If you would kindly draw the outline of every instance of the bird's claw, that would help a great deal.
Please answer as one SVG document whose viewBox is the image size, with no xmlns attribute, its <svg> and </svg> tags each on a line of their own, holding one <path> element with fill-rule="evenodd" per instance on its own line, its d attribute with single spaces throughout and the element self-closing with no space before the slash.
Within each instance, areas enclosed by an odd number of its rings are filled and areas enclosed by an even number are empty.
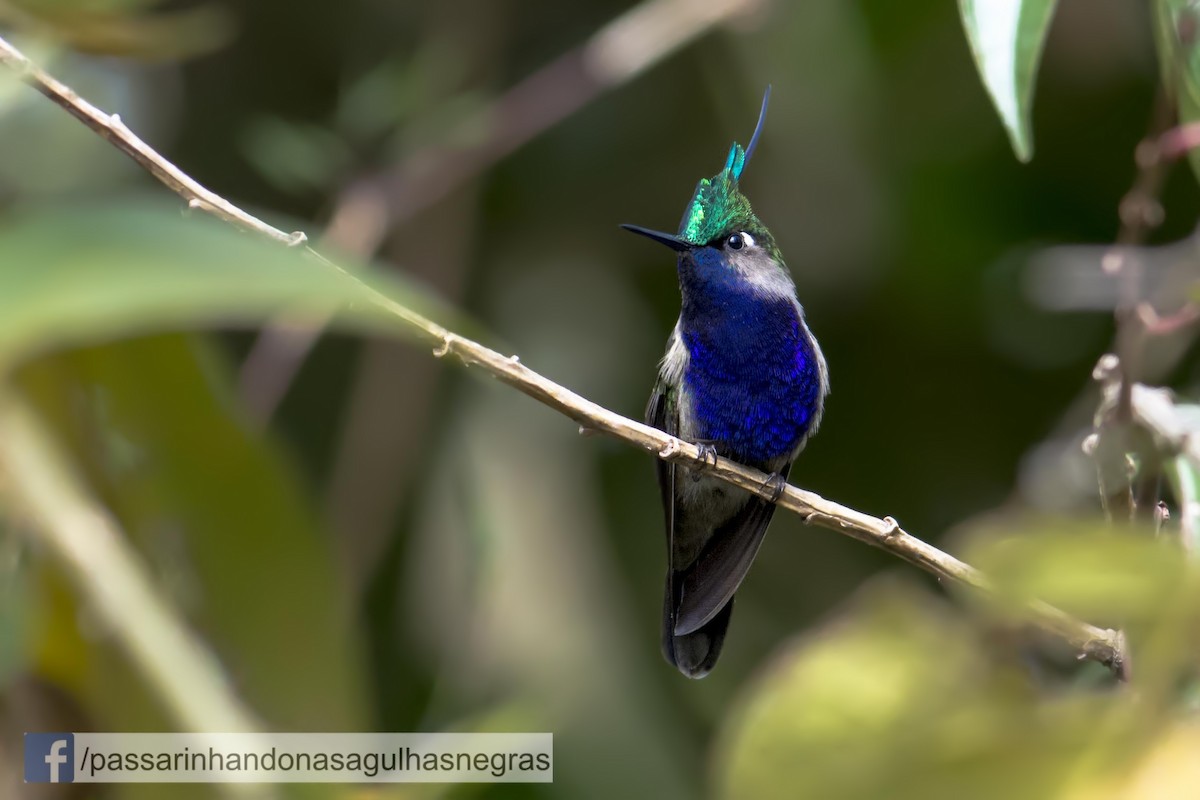
<svg viewBox="0 0 1200 800">
<path fill-rule="evenodd" d="M 763 484 L 764 488 L 768 488 L 772 491 L 769 499 L 772 504 L 777 503 L 784 493 L 787 486 L 787 480 L 779 473 L 772 473 L 769 477 Z"/>
<path fill-rule="evenodd" d="M 698 468 L 692 472 L 692 481 L 698 481 L 701 479 L 703 471 L 716 466 L 718 457 L 715 447 L 711 444 L 701 443 L 697 445 L 699 451 Z"/>
</svg>

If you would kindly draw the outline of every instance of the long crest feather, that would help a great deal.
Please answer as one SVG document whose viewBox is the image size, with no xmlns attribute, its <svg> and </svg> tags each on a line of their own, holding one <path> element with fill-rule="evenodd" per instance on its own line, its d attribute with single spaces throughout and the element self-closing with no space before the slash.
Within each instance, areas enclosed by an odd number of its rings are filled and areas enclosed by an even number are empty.
<svg viewBox="0 0 1200 800">
<path fill-rule="evenodd" d="M 770 99 L 771 91 L 771 86 L 767 85 L 762 100 L 759 116 L 753 133 L 748 145 L 745 149 L 745 156 L 743 162 L 743 169 L 750 161 L 757 147 L 761 134 L 763 130 Z M 738 173 L 735 177 L 740 177 L 740 169 Z"/>
<path fill-rule="evenodd" d="M 729 151 L 723 169 L 711 179 L 701 179 L 687 207 L 679 229 L 679 238 L 692 244 L 699 245 L 704 244 L 719 236 L 731 225 L 742 219 L 754 219 L 749 202 L 739 190 L 738 183 L 746 165 L 756 148 L 764 126 L 771 90 L 769 85 L 764 94 L 760 112 L 754 132 L 746 149 L 734 141 Z"/>
</svg>

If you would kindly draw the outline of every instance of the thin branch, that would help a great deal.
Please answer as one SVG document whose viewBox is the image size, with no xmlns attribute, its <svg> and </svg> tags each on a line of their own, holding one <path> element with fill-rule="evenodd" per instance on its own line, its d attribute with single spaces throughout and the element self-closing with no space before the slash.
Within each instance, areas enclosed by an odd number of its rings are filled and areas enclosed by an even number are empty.
<svg viewBox="0 0 1200 800">
<path fill-rule="evenodd" d="M 712 464 L 696 445 L 617 414 L 561 386 L 521 364 L 516 356 L 508 357 L 453 332 L 367 286 L 360 279 L 306 247 L 310 255 L 362 285 L 372 303 L 392 315 L 433 345 L 435 357 L 453 356 L 466 366 L 474 366 L 580 424 L 583 432 L 604 432 L 666 460 L 686 463 L 728 483 L 769 500 L 774 494 L 768 475 L 722 458 Z M 992 590 L 988 580 L 980 571 L 904 531 L 892 517 L 873 517 L 788 484 L 776 504 L 800 515 L 807 523 L 829 529 L 884 550 L 936 576 L 984 591 Z M 137 152 L 139 164 L 144 158 L 153 163 L 152 174 L 190 201 L 197 189 L 211 195 L 189 178 L 186 183 L 160 177 L 183 174 L 145 144 L 136 149 L 127 138 L 132 136 L 123 125 L 114 127 L 104 113 L 81 114 L 73 110 L 78 99 L 73 92 L 44 91 L 46 76 L 0 38 L 0 62 L 19 65 L 24 79 L 128 153 Z M 1028 609 L 1032 621 L 1044 630 L 1063 639 L 1082 656 L 1109 665 L 1120 677 L 1125 671 L 1124 645 L 1119 633 L 1084 623 L 1045 603 L 1035 602 Z M 229 221 L 278 241 L 293 243 L 298 237 L 270 228 L 223 201 L 199 206 Z"/>
<path fill-rule="evenodd" d="M 285 233 L 243 211 L 201 185 L 157 153 L 131 131 L 116 114 L 105 114 L 69 88 L 39 68 L 8 42 L 0 38 L 0 62 L 14 71 L 28 84 L 66 110 L 85 125 L 124 153 L 164 184 L 186 200 L 190 209 L 206 211 L 223 220 L 289 246 L 303 244 L 307 239 L 303 232 Z"/>
<path fill-rule="evenodd" d="M 79 483 L 58 446 L 33 409 L 13 393 L 0 393 L 0 459 L 6 491 L 11 491 L 27 518 L 36 525 L 36 543 L 49 550 L 80 589 L 87 607 L 113 636 L 184 730 L 201 733 L 235 732 L 251 733 L 261 729 L 251 713 L 244 708 L 230 686 L 218 661 L 148 578 L 144 566 L 110 516 Z M 276 798 L 274 789 L 241 784 L 227 784 L 222 793 L 239 798 Z"/>
</svg>

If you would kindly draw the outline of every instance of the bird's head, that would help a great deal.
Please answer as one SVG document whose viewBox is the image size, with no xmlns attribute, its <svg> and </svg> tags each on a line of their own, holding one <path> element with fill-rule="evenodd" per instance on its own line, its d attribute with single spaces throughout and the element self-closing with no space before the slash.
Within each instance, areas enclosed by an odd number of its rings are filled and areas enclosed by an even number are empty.
<svg viewBox="0 0 1200 800">
<path fill-rule="evenodd" d="M 758 123 L 748 146 L 744 148 L 736 142 L 730 148 L 724 167 L 713 177 L 700 180 L 686 209 L 677 234 L 670 234 L 634 225 L 621 225 L 625 229 L 663 244 L 679 254 L 681 269 L 695 267 L 705 270 L 724 270 L 756 280 L 760 278 L 776 281 L 783 262 L 771 234 L 754 213 L 749 201 L 739 188 L 739 181 L 756 147 L 765 118 L 770 92 L 769 86 L 764 96 Z"/>
</svg>

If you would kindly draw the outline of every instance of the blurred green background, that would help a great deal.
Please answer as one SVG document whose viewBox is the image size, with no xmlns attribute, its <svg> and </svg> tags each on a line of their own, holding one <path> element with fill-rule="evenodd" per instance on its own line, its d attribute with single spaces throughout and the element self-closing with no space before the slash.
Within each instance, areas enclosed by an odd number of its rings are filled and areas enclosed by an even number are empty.
<svg viewBox="0 0 1200 800">
<path fill-rule="evenodd" d="M 622 222 L 672 229 L 697 179 L 715 173 L 731 140 L 749 138 L 763 86 L 774 86 L 765 134 L 742 186 L 779 242 L 830 366 L 832 390 L 823 427 L 792 471 L 792 482 L 870 514 L 896 516 L 911 533 L 953 550 L 956 530 L 999 515 L 1096 511 L 1095 478 L 1079 448 L 1098 398 L 1088 374 L 1113 337 L 1106 310 L 1052 312 L 1030 291 L 1033 256 L 1054 245 L 1112 242 L 1118 203 L 1134 179 L 1133 149 L 1149 126 L 1159 73 L 1148 9 L 1132 0 L 1061 0 L 1049 34 L 1034 109 L 1035 159 L 1019 165 L 976 74 L 955 3 L 945 0 L 763 0 L 720 4 L 722 18 L 643 71 L 623 76 L 620 65 L 661 48 L 627 33 L 615 73 L 597 82 L 597 54 L 634 3 L 494 0 L 170 3 L 2 0 L 0 17 L 48 70 L 130 127 L 199 182 L 266 219 L 394 274 L 409 297 L 432 296 L 461 312 L 469 333 L 605 407 L 639 418 L 679 304 L 672 259 L 617 229 Z M 603 437 L 580 437 L 574 424 L 498 383 L 432 358 L 427 345 L 334 327 L 308 345 L 322 318 L 314 311 L 247 327 L 262 311 L 229 313 L 237 331 L 180 334 L 198 321 L 168 308 L 153 322 L 97 337 L 52 334 L 20 372 L 19 387 L 44 415 L 91 493 L 113 512 L 162 588 L 215 650 L 236 691 L 270 730 L 552 730 L 556 736 L 553 786 L 457 787 L 377 796 L 694 798 L 715 791 L 722 735 L 779 652 L 850 602 L 878 572 L 939 604 L 935 582 L 883 553 L 780 514 L 746 583 L 720 665 L 704 682 L 685 681 L 658 654 L 664 535 L 652 462 L 645 454 Z M 45 554 L 6 534 L 1 582 L 4 730 L 172 730 L 174 722 Z M 101 294 L 128 257 L 78 220 L 105 208 L 139 235 L 175 227 L 182 202 L 32 89 L 0 82 L 0 222 L 73 213 L 57 230 L 87 278 L 59 290 Z M 1199 209 L 1193 178 L 1180 169 L 1166 187 L 1163 241 L 1189 234 Z M 1198 377 L 1186 340 L 1144 378 L 1187 386 Z M 183 790 L 110 786 L 104 793 L 42 796 L 183 796 Z M 141 255 L 150 264 L 185 251 L 165 234 Z"/>
</svg>

